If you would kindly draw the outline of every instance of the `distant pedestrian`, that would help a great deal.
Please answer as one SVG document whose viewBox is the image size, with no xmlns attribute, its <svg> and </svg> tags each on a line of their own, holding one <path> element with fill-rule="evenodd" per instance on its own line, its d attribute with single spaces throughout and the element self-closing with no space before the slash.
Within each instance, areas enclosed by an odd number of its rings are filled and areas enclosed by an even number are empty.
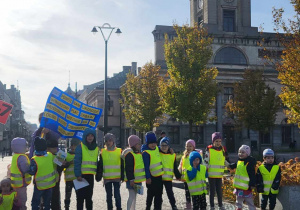
<svg viewBox="0 0 300 210">
<path fill-rule="evenodd" d="M 6 149 L 7 148 L 3 147 L 2 156 L 2 162 L 4 158 L 5 157 Z"/>
<path fill-rule="evenodd" d="M 115 134 L 107 133 L 104 137 L 105 148 L 101 149 L 100 158 L 98 165 L 96 180 L 100 181 L 103 176 L 106 194 L 107 208 L 109 210 L 113 209 L 112 197 L 114 192 L 115 204 L 117 210 L 122 210 L 121 204 L 121 200 L 120 187 L 121 181 L 124 181 L 124 162 L 122 158 L 121 159 L 122 150 L 121 148 L 117 148 L 115 143 L 116 139 Z"/>
<path fill-rule="evenodd" d="M 274 151 L 270 149 L 265 149 L 263 152 L 263 159 L 264 161 L 262 165 L 258 168 L 256 178 L 257 176 L 256 184 L 257 182 L 257 191 L 262 194 L 261 203 L 261 210 L 265 210 L 269 199 L 269 208 L 270 210 L 274 210 L 276 205 L 276 197 L 279 192 L 279 187 L 281 179 L 281 172 L 280 168 L 274 161 Z"/>
<path fill-rule="evenodd" d="M 162 131 L 160 134 L 160 136 L 157 141 L 157 145 L 160 145 L 160 142 L 162 138 L 166 137 L 166 135 L 165 131 Z"/>
<path fill-rule="evenodd" d="M 131 135 L 128 139 L 129 148 L 125 149 L 122 154 L 122 158 L 125 159 L 125 173 L 126 189 L 127 187 L 129 193 L 129 197 L 127 203 L 127 210 L 135 210 L 136 208 L 136 203 L 137 187 L 142 186 L 142 182 L 145 182 L 146 180 L 144 165 L 144 164 L 141 152 L 140 154 L 141 146 L 141 141 L 139 137 L 135 135 Z"/>
</svg>

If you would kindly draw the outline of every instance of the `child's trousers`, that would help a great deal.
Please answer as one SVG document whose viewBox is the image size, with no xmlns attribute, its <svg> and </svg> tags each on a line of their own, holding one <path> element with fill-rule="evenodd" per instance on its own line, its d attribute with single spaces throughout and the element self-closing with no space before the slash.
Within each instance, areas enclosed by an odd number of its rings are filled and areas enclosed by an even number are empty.
<svg viewBox="0 0 300 210">
<path fill-rule="evenodd" d="M 203 195 L 194 195 L 192 196 L 193 206 L 193 210 L 205 210 L 207 205 L 206 200 L 206 194 L 201 194 Z"/>
<path fill-rule="evenodd" d="M 151 208 L 152 202 L 154 197 L 154 209 L 157 210 L 161 210 L 162 202 L 163 185 L 162 180 L 162 176 L 155 177 L 151 176 L 151 183 L 150 185 L 146 184 L 147 188 L 146 208 L 146 210 L 150 210 Z"/>
<path fill-rule="evenodd" d="M 116 208 L 117 210 L 121 210 L 122 209 L 121 204 L 120 187 L 120 182 L 109 182 L 105 184 L 106 195 L 107 207 L 108 210 L 112 210 L 113 209 L 112 196 L 112 185 L 114 188 L 114 196 L 116 204 Z"/>
<path fill-rule="evenodd" d="M 247 203 L 249 210 L 255 210 L 256 208 L 254 204 L 253 197 L 249 197 L 249 198 L 237 196 L 236 204 L 238 209 L 242 209 L 244 200 Z"/>
<path fill-rule="evenodd" d="M 41 198 L 43 198 L 43 202 L 44 210 L 50 210 L 50 203 L 52 196 L 52 190 L 53 188 L 48 189 L 44 190 L 38 190 L 35 184 L 34 186 L 34 190 L 31 204 L 32 206 L 32 210 L 38 210 L 40 209 L 39 206 L 41 202 Z"/>
<path fill-rule="evenodd" d="M 210 201 L 210 206 L 213 207 L 214 207 L 214 202 L 215 192 L 217 193 L 218 203 L 219 207 L 222 207 L 222 178 L 209 178 L 209 185 L 210 191 L 209 195 Z"/>
<path fill-rule="evenodd" d="M 92 210 L 93 208 L 93 200 L 92 202 L 94 184 L 94 175 L 90 174 L 84 174 L 83 173 L 82 178 L 86 179 L 86 180 L 89 184 L 88 186 L 80 189 L 76 191 L 77 206 L 77 210 L 83 210 L 83 205 L 85 200 L 86 209 L 88 210 Z"/>
<path fill-rule="evenodd" d="M 17 209 L 21 210 L 25 210 L 27 209 L 26 205 L 27 199 L 27 187 L 22 187 L 20 188 L 14 188 L 14 189 L 17 193 L 18 204 L 19 208 Z"/>
<path fill-rule="evenodd" d="M 191 197 L 189 191 L 188 186 L 186 182 L 184 182 L 184 186 L 185 192 L 186 201 L 187 203 L 191 203 Z"/>
<path fill-rule="evenodd" d="M 65 188 L 65 201 L 64 199 L 65 206 L 65 210 L 69 210 L 71 200 L 72 190 L 74 187 L 73 181 L 66 181 Z"/>
<path fill-rule="evenodd" d="M 172 181 L 163 181 L 163 184 L 165 187 L 169 201 L 172 208 L 176 207 L 176 202 L 173 191 L 172 185 Z"/>
<path fill-rule="evenodd" d="M 269 195 L 262 195 L 261 203 L 261 207 L 262 209 L 266 209 L 268 200 L 269 198 L 269 209 L 271 210 L 275 209 L 276 203 L 276 196 L 278 195 L 274 194 L 272 194 L 271 191 Z"/>
</svg>

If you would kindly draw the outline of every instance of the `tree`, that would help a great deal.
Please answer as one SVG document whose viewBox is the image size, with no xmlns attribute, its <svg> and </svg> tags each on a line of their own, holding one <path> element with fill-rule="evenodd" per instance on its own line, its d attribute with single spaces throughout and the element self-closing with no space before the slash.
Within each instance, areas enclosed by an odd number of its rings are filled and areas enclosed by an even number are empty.
<svg viewBox="0 0 300 210">
<path fill-rule="evenodd" d="M 162 99 L 165 112 L 171 116 L 181 121 L 189 123 L 189 135 L 192 139 L 192 128 L 193 124 L 206 123 L 210 109 L 214 105 L 215 97 L 217 90 L 217 83 L 215 79 L 218 73 L 217 68 L 208 68 L 207 65 L 212 55 L 212 51 L 211 44 L 213 39 L 208 36 L 207 32 L 204 28 L 183 26 L 181 27 L 174 25 L 177 36 L 171 41 L 166 34 L 165 38 L 165 57 L 168 69 L 168 74 L 170 79 L 160 84 L 160 91 L 159 93 Z"/>
<path fill-rule="evenodd" d="M 276 95 L 276 91 L 268 86 L 263 79 L 263 72 L 259 70 L 246 70 L 243 76 L 243 81 L 235 83 L 234 88 L 234 98 L 228 101 L 226 105 L 227 112 L 232 112 L 234 115 L 238 123 L 243 125 L 247 128 L 253 130 L 259 131 L 261 133 L 267 133 L 269 128 L 273 127 L 276 119 L 276 114 L 280 106 L 280 100 Z M 257 146 L 259 154 L 261 154 L 261 137 L 259 137 Z"/>
<path fill-rule="evenodd" d="M 121 89 L 121 94 L 124 99 L 119 101 L 123 107 L 123 111 L 128 122 L 128 126 L 142 132 L 148 131 L 153 129 L 153 126 L 157 126 L 156 122 L 156 118 L 162 115 L 161 102 L 158 92 L 159 88 L 158 84 L 163 78 L 159 74 L 160 67 L 155 65 L 151 62 L 144 64 L 138 76 L 134 76 L 133 74 L 129 73 L 125 84 Z"/>
<path fill-rule="evenodd" d="M 284 9 L 274 9 L 273 14 L 275 26 L 275 31 L 279 32 L 279 28 L 284 30 L 285 34 L 281 39 L 281 43 L 285 48 L 281 57 L 282 58 L 281 62 L 276 63 L 276 68 L 279 73 L 278 77 L 281 81 L 282 86 L 283 85 L 281 94 L 279 95 L 283 103 L 287 109 L 285 112 L 288 118 L 288 123 L 294 123 L 298 124 L 299 129 L 300 127 L 300 63 L 300 0 L 291 0 L 295 10 L 296 14 L 294 17 L 296 19 L 294 20 L 289 19 L 287 24 L 283 19 Z"/>
</svg>

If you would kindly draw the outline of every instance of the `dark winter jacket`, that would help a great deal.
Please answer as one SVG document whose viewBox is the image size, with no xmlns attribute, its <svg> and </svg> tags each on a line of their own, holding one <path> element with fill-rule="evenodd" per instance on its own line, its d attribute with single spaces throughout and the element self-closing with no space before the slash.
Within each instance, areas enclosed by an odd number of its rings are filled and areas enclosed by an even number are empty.
<svg viewBox="0 0 300 210">
<path fill-rule="evenodd" d="M 264 188 L 263 179 L 262 175 L 259 169 L 257 171 L 256 177 L 257 191 L 261 193 L 264 192 Z M 276 175 L 272 185 L 272 189 L 277 190 L 279 187 L 281 179 L 281 170 L 279 166 L 279 169 Z M 271 164 L 263 163 L 263 164 L 268 171 L 270 172 L 273 166 L 277 164 L 275 163 Z"/>
<path fill-rule="evenodd" d="M 256 183 L 256 177 L 255 172 L 256 160 L 251 156 L 249 156 L 244 159 L 239 159 L 241 158 L 237 159 L 240 161 L 244 161 L 244 165 L 247 165 L 247 167 L 246 167 L 249 178 L 250 179 L 249 184 L 249 190 L 251 186 L 252 187 L 255 187 Z M 235 169 L 237 167 L 237 163 L 233 163 L 228 166 L 232 169 Z"/>
</svg>

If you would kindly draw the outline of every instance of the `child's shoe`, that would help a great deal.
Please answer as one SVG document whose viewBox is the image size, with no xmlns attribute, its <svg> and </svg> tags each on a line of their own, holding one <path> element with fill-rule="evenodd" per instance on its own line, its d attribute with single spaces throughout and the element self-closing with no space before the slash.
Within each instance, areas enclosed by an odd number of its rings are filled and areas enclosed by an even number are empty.
<svg viewBox="0 0 300 210">
<path fill-rule="evenodd" d="M 220 207 L 219 206 L 219 210 L 226 210 L 224 206 Z"/>
<path fill-rule="evenodd" d="M 178 210 L 177 206 L 173 206 L 172 209 L 173 210 Z"/>
<path fill-rule="evenodd" d="M 187 201 L 186 206 L 184 210 L 191 210 L 192 208 L 192 206 L 190 202 L 188 202 Z"/>
</svg>

